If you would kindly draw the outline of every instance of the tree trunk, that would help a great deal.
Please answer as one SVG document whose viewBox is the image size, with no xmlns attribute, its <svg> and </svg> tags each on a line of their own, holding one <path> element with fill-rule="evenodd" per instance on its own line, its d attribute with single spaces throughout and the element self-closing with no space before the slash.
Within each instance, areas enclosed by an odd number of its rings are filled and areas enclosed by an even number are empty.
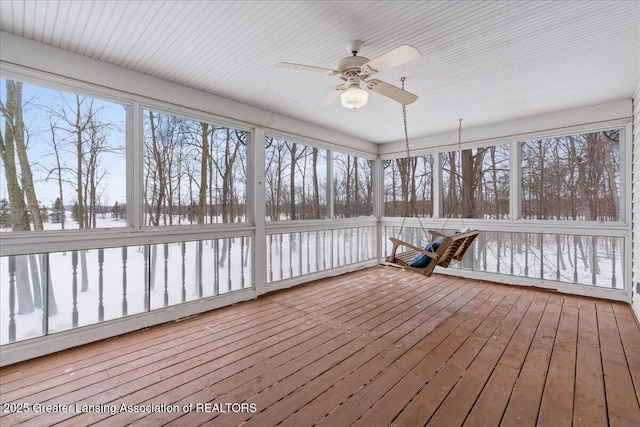
<svg viewBox="0 0 640 427">
<path fill-rule="evenodd" d="M 52 128 L 52 141 L 56 160 L 57 176 L 58 190 L 61 209 L 62 213 L 61 224 L 62 231 L 65 229 L 66 217 L 66 212 L 64 206 L 63 184 L 62 177 L 62 165 L 60 160 L 58 144 L 55 139 L 55 134 Z"/>
<path fill-rule="evenodd" d="M 409 162 L 407 158 L 401 159 L 396 159 L 400 180 L 400 188 L 402 200 L 404 207 L 404 211 L 403 216 L 408 217 L 410 216 L 409 184 L 409 172 Z"/>
<path fill-rule="evenodd" d="M 445 212 L 445 216 L 449 218 L 456 216 L 457 197 L 457 179 L 456 152 L 449 152 L 449 166 L 450 170 L 449 187 L 449 202 L 447 208 L 447 212 Z"/>
<path fill-rule="evenodd" d="M 28 314 L 34 312 L 35 306 L 34 308 L 33 296 L 31 291 L 29 275 L 28 256 L 16 256 L 16 282 L 18 309 L 17 314 Z"/>
<path fill-rule="evenodd" d="M 155 201 L 155 218 L 151 220 L 153 225 L 159 225 L 159 222 L 165 197 L 166 190 L 164 172 L 164 165 L 158 143 L 157 131 L 154 119 L 154 114 L 150 110 L 149 114 L 151 133 L 153 158 L 156 164 L 149 167 L 153 167 L 157 175 L 157 181 L 154 181 L 154 186 L 156 185 L 155 182 L 157 182 L 157 198 Z"/>
<path fill-rule="evenodd" d="M 5 136 L 0 135 L 0 153 L 4 166 L 7 190 L 9 194 L 11 225 L 13 231 L 27 231 L 31 229 L 27 207 L 23 197 L 23 190 L 21 186 L 15 161 L 17 140 L 23 141 L 24 127 L 22 121 L 22 108 L 21 99 L 22 85 L 6 79 L 7 97 L 5 104 L 2 108 L 2 113 L 5 119 Z M 34 311 L 34 303 L 30 285 L 27 256 L 17 256 L 16 261 L 16 284 L 18 307 L 18 314 L 26 314 Z M 26 181 L 21 183 L 24 185 Z"/>
<path fill-rule="evenodd" d="M 31 216 L 31 221 L 36 231 L 43 231 L 43 222 L 33 182 L 33 178 L 30 164 L 28 159 L 24 137 L 25 133 L 22 111 L 22 82 L 15 82 L 15 98 L 16 106 L 14 120 L 14 139 L 17 155 L 19 160 L 22 184 Z"/>
<path fill-rule="evenodd" d="M 47 293 L 48 307 L 48 316 L 50 317 L 55 316 L 58 312 L 57 305 L 53 288 L 52 278 L 51 274 L 51 270 L 47 262 L 46 263 L 47 255 L 45 254 L 41 254 L 40 259 L 40 265 L 43 272 L 42 276 L 46 276 L 45 284 L 46 284 L 45 290 L 48 294 Z"/>
<path fill-rule="evenodd" d="M 461 163 L 462 185 L 461 189 L 462 203 L 462 210 L 461 215 L 465 218 L 473 218 L 476 216 L 475 207 L 475 194 L 476 190 L 475 181 L 475 177 L 474 158 L 472 150 L 462 150 L 461 157 Z"/>
<path fill-rule="evenodd" d="M 208 123 L 200 123 L 202 135 L 201 160 L 201 167 L 199 197 L 198 224 L 205 224 L 207 186 L 208 181 L 207 176 L 207 170 L 209 149 L 208 134 Z"/>
<path fill-rule="evenodd" d="M 83 139 L 82 137 L 83 127 L 81 127 L 81 104 L 79 96 L 76 94 L 76 119 L 75 126 L 76 148 L 76 152 L 77 160 L 76 164 L 77 204 L 77 219 L 80 229 L 85 228 L 84 218 L 85 218 L 84 210 L 83 185 L 83 161 L 82 145 Z"/>
<path fill-rule="evenodd" d="M 8 190 L 11 219 L 11 226 L 14 231 L 25 231 L 30 230 L 30 223 L 27 208 L 23 198 L 23 190 L 21 186 L 15 161 L 16 153 L 15 142 L 19 126 L 16 123 L 16 110 L 23 108 L 20 102 L 21 94 L 16 94 L 17 88 L 13 81 L 6 80 L 7 96 L 6 104 L 2 111 L 5 121 L 5 134 L 3 138 L 0 134 L 0 154 L 2 158 L 4 166 L 7 190 Z"/>
<path fill-rule="evenodd" d="M 29 254 L 28 257 L 28 262 L 30 270 L 31 281 L 33 290 L 34 307 L 39 309 L 43 309 L 42 298 L 42 287 L 40 278 L 40 274 L 37 257 L 35 254 Z"/>
<path fill-rule="evenodd" d="M 495 208 L 494 212 L 489 212 L 493 214 L 495 219 L 500 219 L 501 217 L 500 206 L 501 208 L 501 201 L 499 196 L 498 181 L 496 159 L 496 147 L 492 146 L 490 151 L 491 159 L 491 166 L 493 186 L 493 197 L 495 201 Z"/>
<path fill-rule="evenodd" d="M 80 258 L 81 280 L 81 292 L 86 292 L 89 288 L 87 259 L 86 258 L 86 251 L 81 249 L 80 254 Z"/>
</svg>

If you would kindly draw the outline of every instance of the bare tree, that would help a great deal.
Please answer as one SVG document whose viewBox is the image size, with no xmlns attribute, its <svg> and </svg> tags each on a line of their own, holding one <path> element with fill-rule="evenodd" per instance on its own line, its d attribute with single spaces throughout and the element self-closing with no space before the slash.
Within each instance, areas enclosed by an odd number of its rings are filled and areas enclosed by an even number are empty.
<svg viewBox="0 0 640 427">
<path fill-rule="evenodd" d="M 4 134 L 0 134 L 0 153 L 4 164 L 5 176 L 9 198 L 11 228 L 15 231 L 26 231 L 31 229 L 27 207 L 23 197 L 24 193 L 23 188 L 25 182 L 20 179 L 16 162 L 19 141 L 23 141 L 24 133 L 24 124 L 22 120 L 22 83 L 6 80 L 6 100 L 1 106 L 5 122 Z M 33 296 L 31 292 L 27 262 L 26 257 L 18 256 L 16 262 L 18 314 L 26 314 L 34 311 L 34 305 Z"/>
<path fill-rule="evenodd" d="M 43 220 L 40 205 L 37 198 L 25 138 L 28 133 L 23 120 L 23 103 L 22 98 L 23 86 L 21 82 L 6 80 L 6 102 L 2 102 L 0 106 L 5 122 L 4 136 L 0 131 L 0 149 L 1 157 L 5 167 L 5 175 L 10 202 L 11 220 L 11 226 L 14 231 L 31 231 L 31 222 L 35 231 L 43 231 Z M 34 307 L 42 308 L 42 288 L 40 278 L 47 272 L 44 265 L 34 254 L 27 257 L 21 256 L 17 257 L 16 262 L 18 313 L 23 314 L 33 312 Z M 50 315 L 57 312 L 55 301 L 51 292 L 50 304 Z M 34 287 L 32 295 L 30 284 Z M 16 166 L 16 156 L 19 162 Z"/>
<path fill-rule="evenodd" d="M 52 147 L 55 159 L 55 167 L 49 170 L 45 179 L 48 180 L 51 175 L 55 173 L 58 186 L 58 197 L 60 206 L 62 210 L 62 214 L 60 220 L 61 227 L 64 231 L 66 222 L 66 217 L 64 209 L 63 175 L 63 170 L 64 170 L 61 159 L 61 153 L 62 145 L 57 137 L 57 133 L 56 131 L 57 127 L 53 120 L 53 115 L 50 110 L 48 115 L 49 123 L 49 129 L 51 137 L 51 147 Z"/>
<path fill-rule="evenodd" d="M 277 140 L 271 137 L 266 137 L 266 141 L 265 145 L 266 151 L 265 184 L 267 199 L 267 207 L 272 221 L 276 221 L 280 219 L 280 207 L 282 202 L 283 186 L 282 178 L 283 176 L 283 171 L 286 166 L 284 162 L 285 158 L 284 151 L 284 146 Z"/>
<path fill-rule="evenodd" d="M 204 224 L 207 205 L 207 184 L 208 186 L 207 174 L 209 167 L 209 163 L 208 159 L 209 153 L 209 125 L 206 123 L 200 123 L 201 129 L 201 139 L 202 143 L 200 155 L 201 159 L 199 193 L 198 224 Z"/>
</svg>

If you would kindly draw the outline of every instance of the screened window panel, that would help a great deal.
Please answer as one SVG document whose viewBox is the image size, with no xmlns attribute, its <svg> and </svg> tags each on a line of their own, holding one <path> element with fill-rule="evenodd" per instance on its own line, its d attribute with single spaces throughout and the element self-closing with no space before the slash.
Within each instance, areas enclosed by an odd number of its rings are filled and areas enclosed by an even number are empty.
<svg viewBox="0 0 640 427">
<path fill-rule="evenodd" d="M 334 217 L 339 218 L 361 217 L 372 216 L 373 212 L 373 181 L 372 177 L 373 169 L 373 161 L 368 159 L 361 158 L 339 153 L 334 153 L 334 166 L 333 170 L 334 192 Z"/>
<path fill-rule="evenodd" d="M 145 226 L 154 226 L 229 223 L 246 221 L 246 193 L 247 185 L 246 150 L 247 132 L 215 124 L 175 116 L 167 113 L 144 110 L 144 154 Z"/>
<path fill-rule="evenodd" d="M 526 219 L 557 220 L 616 221 L 620 220 L 620 139 L 621 129 L 610 130 L 527 141 L 522 142 L 522 217 Z"/>
<path fill-rule="evenodd" d="M 327 212 L 327 151 L 319 148 L 305 145 L 300 143 L 267 136 L 265 140 L 265 189 L 266 221 L 317 219 L 326 218 Z"/>
<path fill-rule="evenodd" d="M 458 151 L 443 152 L 442 159 L 442 181 L 443 217 L 450 218 L 500 219 L 510 218 L 509 206 L 510 184 L 510 144 L 503 144 Z"/>
<path fill-rule="evenodd" d="M 0 98 L 1 102 L 0 131 L 4 145 L 0 159 L 0 230 L 4 232 L 88 229 L 126 227 L 126 144 L 125 131 L 126 109 L 124 105 L 106 101 L 83 95 L 55 90 L 2 77 L 0 81 Z"/>
<path fill-rule="evenodd" d="M 434 155 L 429 155 L 416 156 L 409 159 L 403 158 L 383 161 L 384 179 L 384 215 L 391 217 L 415 216 L 428 217 L 433 217 L 433 208 L 434 192 L 433 183 Z"/>
</svg>

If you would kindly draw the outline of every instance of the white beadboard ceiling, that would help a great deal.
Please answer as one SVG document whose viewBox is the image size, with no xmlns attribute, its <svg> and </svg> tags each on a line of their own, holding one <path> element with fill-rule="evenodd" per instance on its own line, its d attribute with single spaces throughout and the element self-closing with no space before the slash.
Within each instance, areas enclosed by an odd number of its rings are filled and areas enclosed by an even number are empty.
<svg viewBox="0 0 640 427">
<path fill-rule="evenodd" d="M 471 127 L 615 100 L 631 98 L 640 78 L 640 1 L 208 1 L 91 1 L 0 1 L 1 30 L 10 33 L 153 76 L 315 124 L 376 143 L 403 140 L 402 106 L 373 92 L 366 106 L 358 110 L 346 110 L 337 99 L 328 109 L 317 111 L 310 108 L 341 81 L 337 77 L 273 67 L 274 62 L 286 61 L 335 69 L 339 59 L 348 55 L 346 44 L 355 38 L 365 41 L 362 55 L 371 59 L 401 44 L 410 44 L 422 51 L 421 59 L 377 74 L 375 78 L 399 86 L 401 77 L 406 76 L 406 89 L 420 96 L 417 102 L 407 107 L 410 138 L 457 130 L 458 118 Z"/>
</svg>

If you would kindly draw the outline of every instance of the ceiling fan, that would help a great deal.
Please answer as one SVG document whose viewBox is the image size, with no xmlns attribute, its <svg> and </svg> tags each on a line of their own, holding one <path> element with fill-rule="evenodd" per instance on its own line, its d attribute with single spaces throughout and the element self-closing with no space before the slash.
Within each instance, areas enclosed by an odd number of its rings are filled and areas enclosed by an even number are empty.
<svg viewBox="0 0 640 427">
<path fill-rule="evenodd" d="M 421 57 L 419 50 L 409 45 L 401 45 L 371 60 L 365 57 L 356 55 L 361 51 L 364 42 L 357 40 L 353 40 L 346 47 L 352 55 L 341 59 L 337 66 L 337 70 L 319 67 L 283 62 L 275 63 L 276 67 L 315 72 L 338 76 L 345 82 L 336 87 L 313 107 L 317 109 L 326 108 L 339 94 L 343 106 L 347 108 L 356 109 L 366 105 L 368 98 L 368 92 L 360 87 L 362 82 L 369 89 L 404 105 L 411 104 L 417 100 L 417 96 L 400 88 L 376 79 L 368 78 L 378 72 L 403 64 Z"/>
</svg>

